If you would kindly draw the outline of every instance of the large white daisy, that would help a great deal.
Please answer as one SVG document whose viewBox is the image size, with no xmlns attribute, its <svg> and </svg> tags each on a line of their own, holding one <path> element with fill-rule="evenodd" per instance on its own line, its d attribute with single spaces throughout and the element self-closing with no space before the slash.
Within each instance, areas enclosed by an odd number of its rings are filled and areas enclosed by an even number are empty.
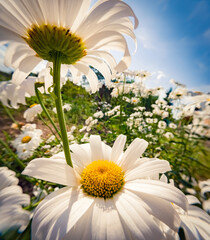
<svg viewBox="0 0 210 240">
<path fill-rule="evenodd" d="M 183 193 L 175 187 L 161 181 L 156 177 L 160 174 L 170 170 L 169 163 L 164 160 L 144 158 L 141 157 L 147 146 L 147 142 L 138 138 L 134 140 L 124 153 L 123 151 L 126 140 L 125 135 L 120 135 L 116 140 L 112 148 L 102 142 L 99 136 L 90 136 L 90 143 L 80 145 L 76 144 L 70 146 L 74 169 L 67 165 L 63 153 L 60 153 L 50 158 L 39 158 L 31 161 L 26 168 L 23 173 L 24 174 L 45 180 L 67 186 L 52 193 L 44 199 L 35 211 L 32 224 L 32 239 L 48 239 L 52 240 L 57 239 L 73 239 L 77 240 L 102 239 L 114 240 L 127 239 L 164 239 L 164 236 L 159 227 L 159 221 L 163 222 L 175 231 L 177 231 L 181 221 L 171 202 L 186 210 L 187 201 Z"/>
<path fill-rule="evenodd" d="M 6 53 L 5 60 L 6 65 L 14 67 L 16 70 L 13 76 L 13 81 L 18 85 L 43 59 L 53 63 L 53 56 L 56 51 L 60 53 L 61 62 L 66 70 L 70 68 L 72 74 L 76 77 L 80 72 L 88 78 L 92 90 L 96 91 L 98 82 L 96 75 L 93 70 L 89 67 L 90 65 L 99 70 L 103 75 L 108 83 L 112 75 L 116 71 L 122 71 L 129 66 L 131 59 L 126 40 L 124 35 L 131 37 L 136 43 L 136 39 L 133 31 L 138 25 L 138 21 L 133 11 L 127 4 L 120 0 L 100 0 L 90 8 L 91 0 L 26 0 L 0 0 L 0 41 L 12 41 Z M 118 64 L 108 50 L 118 50 L 124 53 L 121 61 Z M 134 17 L 135 23 L 133 24 L 129 17 Z"/>
</svg>

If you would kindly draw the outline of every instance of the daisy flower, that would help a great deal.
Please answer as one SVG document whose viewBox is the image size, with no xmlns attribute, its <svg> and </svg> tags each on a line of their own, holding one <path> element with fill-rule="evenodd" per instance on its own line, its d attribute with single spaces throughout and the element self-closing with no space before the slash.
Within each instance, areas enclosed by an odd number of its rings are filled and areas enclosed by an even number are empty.
<svg viewBox="0 0 210 240">
<path fill-rule="evenodd" d="M 15 227 L 20 228 L 19 231 L 22 231 L 27 226 L 29 222 L 30 212 L 23 210 L 21 206 L 25 206 L 29 205 L 30 201 L 30 199 L 28 195 L 22 193 L 22 191 L 21 187 L 16 184 L 18 184 L 18 180 L 15 176 L 15 172 L 14 172 L 10 170 L 6 167 L 0 167 L 0 183 L 1 181 L 0 190 L 0 217 L 1 215 L 0 222 L 0 235 L 2 234 L 11 228 Z"/>
<path fill-rule="evenodd" d="M 21 159 L 26 159 L 31 156 L 32 156 L 35 149 L 39 146 L 42 141 L 41 137 L 42 133 L 42 130 L 38 129 L 35 129 L 31 130 L 26 130 L 24 131 L 18 136 L 16 138 L 12 143 L 13 147 L 17 150 L 18 157 Z"/>
<path fill-rule="evenodd" d="M 120 0 L 101 0 L 97 2 L 90 8 L 91 4 L 91 0 L 70 0 L 53 1 L 39 0 L 29 1 L 4 0 L 0 2 L 0 41 L 8 41 L 12 42 L 7 50 L 5 58 L 5 65 L 14 67 L 16 70 L 13 75 L 13 82 L 19 85 L 39 63 L 43 60 L 54 62 L 55 56 L 58 52 L 63 67 L 63 71 L 71 70 L 72 75 L 76 77 L 81 73 L 85 75 L 89 81 L 93 92 L 97 90 L 98 80 L 96 75 L 93 70 L 89 67 L 90 65 L 100 71 L 108 83 L 116 71 L 122 71 L 130 65 L 131 59 L 126 40 L 124 35 L 131 37 L 136 43 L 136 39 L 133 31 L 138 25 L 138 21 L 133 11 L 127 4 Z M 109 52 L 109 50 L 115 50 L 122 51 L 124 55 L 119 63 L 116 63 L 115 59 Z M 129 17 L 133 17 L 135 21 L 133 25 Z"/>
<path fill-rule="evenodd" d="M 189 204 L 187 213 L 182 211 L 181 209 L 177 210 L 181 219 L 181 227 L 183 228 L 185 235 L 185 239 L 188 240 L 200 240 L 210 239 L 209 227 L 210 225 L 210 218 L 208 214 L 200 208 L 196 206 L 191 205 L 199 203 L 198 199 L 195 197 L 190 195 L 186 195 Z"/>
<path fill-rule="evenodd" d="M 183 193 L 175 187 L 163 182 L 159 180 L 159 174 L 171 170 L 168 161 L 141 157 L 147 146 L 147 142 L 138 138 L 134 140 L 124 153 L 123 151 L 126 140 L 126 136 L 120 135 L 116 140 L 112 148 L 101 141 L 100 136 L 90 136 L 90 143 L 78 145 L 78 144 L 71 145 L 73 168 L 66 164 L 63 151 L 60 153 L 50 158 L 40 158 L 32 160 L 24 170 L 23 174 L 48 181 L 54 182 L 66 186 L 48 195 L 38 206 L 35 211 L 32 223 L 32 239 L 43 239 L 47 240 L 62 239 L 83 239 L 87 240 L 92 239 L 142 239 L 164 239 L 164 236 L 157 222 L 161 221 L 175 231 L 179 231 L 180 219 L 171 202 L 186 210 L 186 199 Z"/>
<path fill-rule="evenodd" d="M 31 108 L 29 108 L 24 112 L 23 117 L 25 118 L 27 122 L 29 122 L 33 121 L 35 117 L 43 111 L 41 105 L 39 104 L 34 104 L 29 107 Z"/>
<path fill-rule="evenodd" d="M 4 81 L 0 82 L 0 100 L 5 106 L 14 108 L 18 108 L 20 106 L 17 104 L 26 104 L 25 98 L 28 97 L 35 96 L 35 92 L 34 83 L 36 82 L 36 78 L 34 77 L 28 77 L 27 79 L 23 80 L 23 82 L 19 85 L 14 84 L 11 80 L 7 81 Z"/>
</svg>

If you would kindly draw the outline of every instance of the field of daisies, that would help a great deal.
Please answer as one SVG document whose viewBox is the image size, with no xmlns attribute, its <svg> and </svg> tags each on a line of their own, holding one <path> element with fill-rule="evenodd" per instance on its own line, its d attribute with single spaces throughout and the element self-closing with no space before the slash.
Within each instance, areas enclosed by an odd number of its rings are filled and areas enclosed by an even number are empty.
<svg viewBox="0 0 210 240">
<path fill-rule="evenodd" d="M 11 69 L 11 74 L 0 72 L 0 240 L 134 240 L 193 240 L 210 240 L 210 94 L 190 90 L 180 82 L 171 79 L 169 90 L 160 87 L 150 89 L 145 85 L 152 74 L 145 70 L 129 70 L 131 57 L 125 36 L 131 37 L 136 45 L 135 30 L 138 26 L 138 20 L 133 10 L 122 0 L 100 0 L 91 6 L 88 0 L 62 0 L 58 1 L 36 0 L 1 0 L 0 5 L 0 43 L 5 49 L 4 64 Z M 110 51 L 122 51 L 122 57 L 118 62 Z"/>
</svg>

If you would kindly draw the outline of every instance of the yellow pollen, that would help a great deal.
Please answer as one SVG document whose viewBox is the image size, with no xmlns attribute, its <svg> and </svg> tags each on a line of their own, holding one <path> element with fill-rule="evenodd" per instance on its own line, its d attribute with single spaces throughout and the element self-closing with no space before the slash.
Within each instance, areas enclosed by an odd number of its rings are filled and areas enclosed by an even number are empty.
<svg viewBox="0 0 210 240">
<path fill-rule="evenodd" d="M 22 143 L 26 143 L 30 142 L 31 138 L 30 136 L 27 136 L 23 137 L 21 141 Z"/>
<path fill-rule="evenodd" d="M 106 199 L 106 198 L 110 198 L 121 189 L 124 184 L 124 173 L 121 167 L 120 167 L 116 164 L 107 160 L 96 160 L 98 161 L 94 161 L 86 167 L 83 171 L 81 175 L 81 188 L 88 194 L 95 197 L 100 197 Z"/>
<path fill-rule="evenodd" d="M 210 98 L 208 98 L 207 101 L 210 101 Z"/>
<path fill-rule="evenodd" d="M 48 61 L 53 62 L 59 52 L 60 60 L 62 64 L 73 64 L 75 63 L 87 54 L 86 50 L 85 45 L 81 38 L 75 34 L 70 31 L 72 30 L 62 27 L 58 27 L 54 25 L 45 24 L 41 25 L 37 25 L 33 24 L 27 31 L 27 35 L 22 37 L 32 49 L 36 52 L 36 56 Z"/>
<path fill-rule="evenodd" d="M 30 104 L 30 108 L 32 108 L 38 104 L 32 104 L 31 106 Z"/>
</svg>

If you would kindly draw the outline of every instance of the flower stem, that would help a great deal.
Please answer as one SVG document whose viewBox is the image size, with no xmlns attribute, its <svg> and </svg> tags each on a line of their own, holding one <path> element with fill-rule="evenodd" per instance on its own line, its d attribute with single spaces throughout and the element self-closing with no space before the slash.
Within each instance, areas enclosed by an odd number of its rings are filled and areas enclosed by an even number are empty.
<svg viewBox="0 0 210 240">
<path fill-rule="evenodd" d="M 40 113 L 39 115 L 38 113 L 38 115 L 42 121 L 49 129 L 53 135 L 54 135 L 58 142 L 60 142 L 60 141 L 57 136 L 53 130 L 43 118 Z"/>
<path fill-rule="evenodd" d="M 62 107 L 61 87 L 60 78 L 61 62 L 60 57 L 60 53 L 56 51 L 55 56 L 53 63 L 53 82 L 54 86 L 55 102 L 57 113 L 57 115 L 59 123 L 62 139 L 64 152 L 67 164 L 72 167 L 73 167 L 70 154 L 69 141 L 68 139 L 66 127 L 64 115 Z"/>
<path fill-rule="evenodd" d="M 61 134 L 56 126 L 54 122 L 50 116 L 44 104 L 43 105 L 43 101 L 41 97 L 40 91 L 38 90 L 39 84 L 40 83 L 35 83 L 35 92 L 38 100 L 44 112 L 48 118 L 50 122 L 53 126 L 60 138 L 62 138 L 61 135 Z"/>
<path fill-rule="evenodd" d="M 9 110 L 6 106 L 4 106 L 3 102 L 2 105 L 5 111 L 11 120 L 16 124 L 17 124 L 18 127 L 20 127 L 19 124 L 14 118 Z"/>
</svg>

